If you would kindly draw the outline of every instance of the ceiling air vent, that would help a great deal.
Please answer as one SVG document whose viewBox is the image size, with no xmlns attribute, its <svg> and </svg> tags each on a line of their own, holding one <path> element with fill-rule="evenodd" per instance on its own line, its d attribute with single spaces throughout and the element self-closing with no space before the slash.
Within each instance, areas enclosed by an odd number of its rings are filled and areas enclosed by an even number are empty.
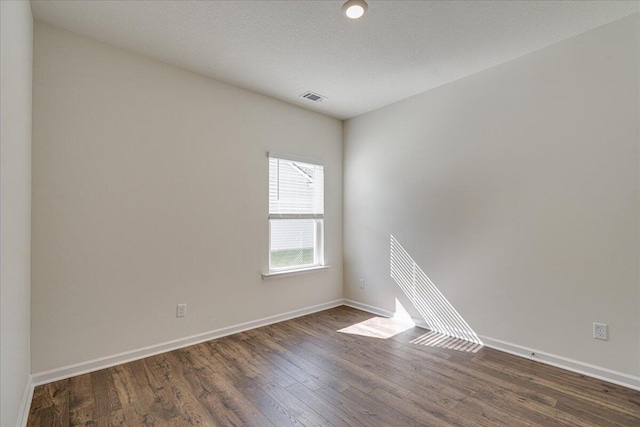
<svg viewBox="0 0 640 427">
<path fill-rule="evenodd" d="M 317 103 L 321 102 L 327 98 L 314 92 L 308 91 L 299 96 L 301 96 L 301 97 Z"/>
</svg>

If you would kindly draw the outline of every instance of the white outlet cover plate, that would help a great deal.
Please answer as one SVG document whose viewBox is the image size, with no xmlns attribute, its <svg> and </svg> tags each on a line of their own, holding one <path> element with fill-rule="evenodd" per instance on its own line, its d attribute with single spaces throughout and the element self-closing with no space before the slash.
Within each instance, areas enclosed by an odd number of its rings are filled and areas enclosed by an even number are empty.
<svg viewBox="0 0 640 427">
<path fill-rule="evenodd" d="M 177 317 L 185 317 L 186 315 L 186 304 L 178 304 L 177 307 Z"/>
<path fill-rule="evenodd" d="M 594 321 L 593 326 L 593 338 L 603 340 L 608 340 L 608 325 L 600 323 L 595 323 Z"/>
</svg>

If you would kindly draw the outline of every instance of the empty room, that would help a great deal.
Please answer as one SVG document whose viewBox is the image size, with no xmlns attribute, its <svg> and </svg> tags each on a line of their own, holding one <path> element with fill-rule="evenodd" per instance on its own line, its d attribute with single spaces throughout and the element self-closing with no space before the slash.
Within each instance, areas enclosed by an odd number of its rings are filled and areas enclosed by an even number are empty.
<svg viewBox="0 0 640 427">
<path fill-rule="evenodd" d="M 1 0 L 0 5 L 0 155 L 0 426 L 527 426 L 640 427 L 640 1 L 384 1 L 380 0 L 262 1 L 75 1 Z"/>
</svg>

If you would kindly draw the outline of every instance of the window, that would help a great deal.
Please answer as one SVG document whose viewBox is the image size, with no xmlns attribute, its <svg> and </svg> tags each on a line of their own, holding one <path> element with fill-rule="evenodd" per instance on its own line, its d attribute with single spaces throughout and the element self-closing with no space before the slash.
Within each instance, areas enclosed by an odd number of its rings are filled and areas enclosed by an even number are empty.
<svg viewBox="0 0 640 427">
<path fill-rule="evenodd" d="M 323 166 L 280 156 L 269 153 L 269 160 L 269 266 L 270 272 L 304 269 L 324 265 L 323 234 L 324 200 L 324 170 Z"/>
</svg>

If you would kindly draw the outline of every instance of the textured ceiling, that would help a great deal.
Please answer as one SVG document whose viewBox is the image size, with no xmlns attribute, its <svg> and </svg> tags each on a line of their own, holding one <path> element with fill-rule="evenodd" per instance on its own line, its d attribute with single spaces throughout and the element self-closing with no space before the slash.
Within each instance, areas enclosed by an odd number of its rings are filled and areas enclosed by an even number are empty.
<svg viewBox="0 0 640 427">
<path fill-rule="evenodd" d="M 488 1 L 465 2 L 443 1 L 385 1 L 369 0 L 369 10 L 362 19 L 353 22 L 340 13 L 343 1 L 32 1 L 32 10 L 36 19 L 230 83 L 272 96 L 341 119 L 350 118 L 480 71 L 639 11 L 640 2 Z M 298 96 L 309 90 L 329 98 L 318 105 Z"/>
</svg>

